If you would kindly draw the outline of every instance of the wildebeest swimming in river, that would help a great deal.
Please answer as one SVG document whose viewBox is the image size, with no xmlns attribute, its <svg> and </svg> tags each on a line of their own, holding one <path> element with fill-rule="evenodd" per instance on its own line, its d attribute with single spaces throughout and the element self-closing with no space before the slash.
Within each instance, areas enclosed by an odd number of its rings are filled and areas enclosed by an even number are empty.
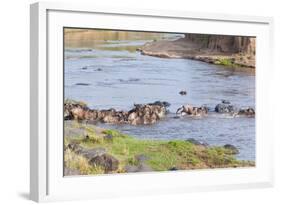
<svg viewBox="0 0 281 205">
<path fill-rule="evenodd" d="M 118 111 L 113 108 L 100 110 L 88 108 L 85 104 L 74 101 L 66 101 L 64 105 L 64 120 L 80 120 L 93 121 L 105 123 L 118 124 L 145 125 L 153 124 L 165 117 L 167 113 L 167 108 L 170 104 L 164 101 L 157 101 L 153 103 L 143 104 L 134 104 L 134 108 L 128 111 Z M 177 109 L 176 114 L 186 115 L 191 116 L 200 117 L 208 115 L 208 108 L 204 106 L 199 107 L 195 107 L 188 104 L 184 105 Z M 217 108 L 220 107 L 222 111 L 218 113 L 223 113 L 227 112 L 233 116 L 238 116 L 255 117 L 255 110 L 249 107 L 247 108 L 242 108 L 235 112 L 225 108 L 229 108 L 226 106 L 233 106 L 229 103 L 222 103 L 225 107 L 221 108 L 221 104 L 218 104 L 215 109 L 215 112 L 218 112 Z"/>
<path fill-rule="evenodd" d="M 255 112 L 254 108 L 249 107 L 243 108 L 238 109 L 236 106 L 232 105 L 229 101 L 223 100 L 222 101 L 222 102 L 216 105 L 215 110 L 215 112 L 220 113 L 227 113 L 235 117 L 238 116 L 254 117 L 255 116 Z"/>
<path fill-rule="evenodd" d="M 183 106 L 177 109 L 176 114 L 184 114 L 192 116 L 202 116 L 207 115 L 208 111 L 208 108 L 203 106 L 199 107 L 194 107 L 190 105 L 186 104 L 188 105 L 183 105 Z"/>
<path fill-rule="evenodd" d="M 86 120 L 99 121 L 104 123 L 121 124 L 126 124 L 126 123 L 134 125 L 147 124 L 151 124 L 155 123 L 161 119 L 165 116 L 167 111 L 166 107 L 170 105 L 168 102 L 157 101 L 153 103 L 145 104 L 135 104 L 133 109 L 126 111 L 117 111 L 113 108 L 105 110 L 97 110 L 88 108 L 86 105 L 82 105 L 74 101 L 69 101 L 64 104 L 64 120 L 71 120 L 73 119 L 78 120 Z"/>
</svg>

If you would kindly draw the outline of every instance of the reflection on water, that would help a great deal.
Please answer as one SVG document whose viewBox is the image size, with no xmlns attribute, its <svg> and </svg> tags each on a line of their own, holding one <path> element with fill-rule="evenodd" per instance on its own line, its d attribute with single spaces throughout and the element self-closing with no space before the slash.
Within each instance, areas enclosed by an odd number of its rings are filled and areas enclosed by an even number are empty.
<svg viewBox="0 0 281 205">
<path fill-rule="evenodd" d="M 166 34 L 162 33 L 144 32 L 134 32 L 114 31 L 102 30 L 80 29 L 65 29 L 64 33 L 65 45 L 66 48 L 96 48 L 100 46 L 105 50 L 121 50 L 136 51 L 132 48 L 136 48 L 144 44 L 144 42 L 149 41 L 171 38 L 171 39 L 178 38 L 184 36 L 181 34 Z M 119 46 L 115 46 L 116 43 Z"/>
<path fill-rule="evenodd" d="M 212 113 L 207 117 L 202 119 L 185 117 L 178 119 L 174 119 L 174 114 L 178 107 L 187 103 L 198 106 L 205 105 L 212 108 L 223 99 L 228 100 L 239 107 L 246 106 L 255 107 L 255 76 L 250 73 L 238 72 L 202 62 L 184 59 L 166 59 L 140 55 L 135 49 L 145 43 L 157 39 L 168 38 L 172 39 L 180 37 L 175 34 L 168 35 L 164 34 L 142 33 L 134 34 L 127 32 L 127 34 L 119 33 L 120 34 L 95 31 L 91 36 L 88 32 L 78 32 L 74 34 L 66 34 L 65 65 L 65 97 L 87 102 L 90 107 L 99 109 L 112 107 L 118 109 L 127 110 L 131 109 L 134 103 L 147 103 L 162 100 L 170 102 L 170 113 L 165 120 L 151 126 L 144 126 L 116 125 L 100 124 L 101 127 L 113 128 L 118 129 L 125 133 L 141 138 L 166 139 L 186 139 L 191 137 L 215 145 L 233 144 L 240 149 L 239 158 L 255 160 L 255 118 L 233 118 L 226 115 L 220 115 Z M 182 96 L 178 94 L 180 90 L 186 90 L 188 95 Z"/>
</svg>

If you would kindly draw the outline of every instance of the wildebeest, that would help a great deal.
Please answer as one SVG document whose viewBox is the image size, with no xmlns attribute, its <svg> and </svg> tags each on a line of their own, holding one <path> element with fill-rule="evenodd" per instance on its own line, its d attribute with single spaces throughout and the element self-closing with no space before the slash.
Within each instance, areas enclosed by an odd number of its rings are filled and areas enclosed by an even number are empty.
<svg viewBox="0 0 281 205">
<path fill-rule="evenodd" d="M 184 105 L 177 109 L 176 114 L 184 114 L 192 116 L 202 116 L 207 115 L 208 111 L 208 108 L 203 106 L 199 107 L 194 107 L 188 104 L 186 105 Z"/>
</svg>

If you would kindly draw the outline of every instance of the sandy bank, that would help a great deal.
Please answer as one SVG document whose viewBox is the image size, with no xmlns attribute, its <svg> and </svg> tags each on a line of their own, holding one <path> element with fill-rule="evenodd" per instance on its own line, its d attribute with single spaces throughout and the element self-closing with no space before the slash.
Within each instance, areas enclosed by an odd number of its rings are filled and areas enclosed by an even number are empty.
<svg viewBox="0 0 281 205">
<path fill-rule="evenodd" d="M 212 35 L 196 35 L 196 37 L 188 35 L 186 37 L 182 38 L 172 41 L 164 40 L 147 43 L 142 47 L 138 49 L 143 55 L 148 55 L 157 57 L 168 58 L 182 58 L 198 60 L 209 63 L 226 66 L 247 68 L 254 69 L 255 67 L 255 39 L 249 37 L 232 37 L 218 36 L 214 39 Z M 237 39 L 242 38 L 242 40 Z"/>
</svg>

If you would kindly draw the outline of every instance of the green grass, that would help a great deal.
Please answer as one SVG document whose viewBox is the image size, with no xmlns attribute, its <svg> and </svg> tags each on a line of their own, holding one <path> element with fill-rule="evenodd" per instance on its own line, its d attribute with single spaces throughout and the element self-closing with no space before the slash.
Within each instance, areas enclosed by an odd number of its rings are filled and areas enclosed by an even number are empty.
<svg viewBox="0 0 281 205">
<path fill-rule="evenodd" d="M 225 66 L 228 67 L 240 67 L 242 66 L 237 64 L 233 61 L 235 60 L 231 58 L 217 58 L 214 62 L 214 64 L 219 65 Z"/>
<path fill-rule="evenodd" d="M 231 67 L 236 66 L 236 65 L 233 60 L 234 59 L 226 58 L 219 58 L 213 63 L 217 65 L 230 66 Z"/>
<path fill-rule="evenodd" d="M 229 150 L 222 147 L 206 147 L 195 145 L 190 142 L 182 140 L 173 140 L 169 141 L 161 140 L 142 140 L 123 134 L 116 130 L 105 130 L 98 134 L 93 128 L 86 127 L 89 138 L 87 139 L 78 140 L 81 145 L 86 148 L 91 148 L 102 147 L 106 149 L 108 154 L 112 155 L 119 160 L 119 167 L 118 172 L 124 172 L 125 165 L 138 165 L 139 161 L 135 159 L 137 155 L 143 155 L 147 157 L 146 164 L 156 171 L 166 171 L 174 167 L 181 169 L 198 169 L 205 168 L 228 167 L 249 166 L 253 166 L 253 162 L 238 161 Z M 96 169 L 92 170 L 85 165 L 84 164 L 83 173 L 92 173 L 99 172 Z M 113 137 L 109 140 L 106 140 L 105 135 L 110 135 Z M 73 166 L 77 169 L 77 166 L 71 165 Z"/>
</svg>

